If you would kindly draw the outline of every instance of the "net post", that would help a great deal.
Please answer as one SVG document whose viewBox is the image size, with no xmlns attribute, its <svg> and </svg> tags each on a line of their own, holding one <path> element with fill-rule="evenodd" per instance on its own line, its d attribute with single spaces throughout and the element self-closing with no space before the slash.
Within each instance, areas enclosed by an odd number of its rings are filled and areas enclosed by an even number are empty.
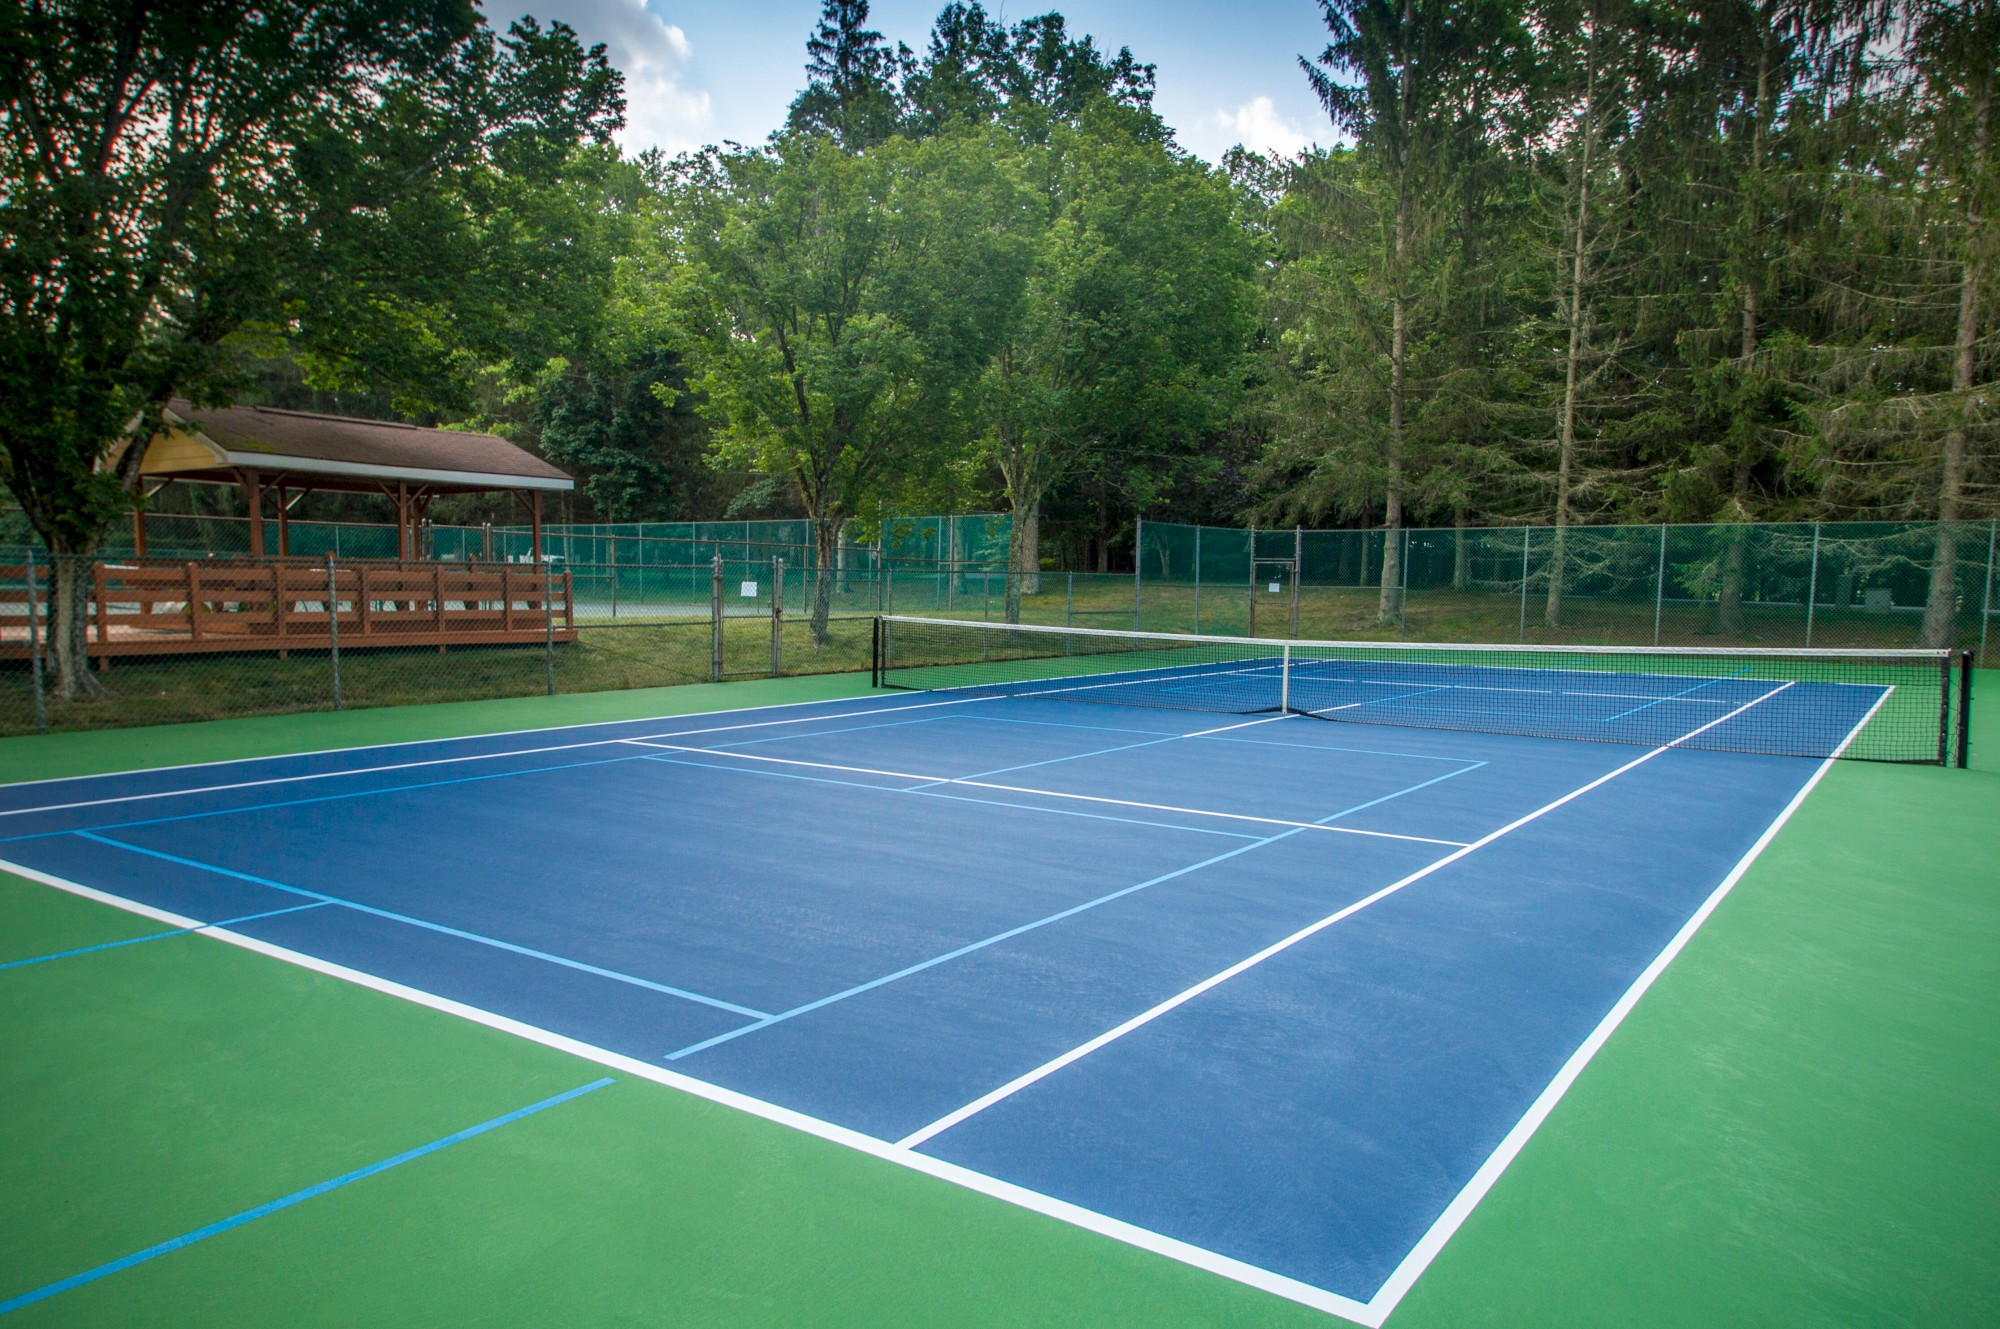
<svg viewBox="0 0 2000 1329">
<path fill-rule="evenodd" d="M 1135 555 L 1133 627 L 1136 632 L 1141 629 L 1142 623 L 1143 547 L 1143 517 L 1139 516 L 1135 518 Z"/>
<path fill-rule="evenodd" d="M 1810 648 L 1812 643 L 1816 603 L 1816 593 L 1821 541 L 1821 522 L 1815 521 L 1813 525 L 1812 558 L 1808 592 L 1805 633 L 1805 647 Z"/>
<path fill-rule="evenodd" d="M 1953 660 L 1947 653 L 1940 660 L 1940 711 L 1938 719 L 1938 732 L 1936 764 L 1943 766 L 1948 765 L 1950 732 L 1952 718 Z"/>
<path fill-rule="evenodd" d="M 1291 669 L 1291 647 L 1288 643 L 1282 648 L 1281 663 L 1281 678 L 1280 713 L 1289 713 L 1289 685 Z"/>
<path fill-rule="evenodd" d="M 1066 577 L 1065 618 L 1064 622 L 1065 628 L 1073 625 L 1074 571 L 1068 571 Z"/>
<path fill-rule="evenodd" d="M 25 560 L 29 650 L 33 683 L 33 705 L 36 731 L 40 733 L 47 731 L 46 691 L 39 630 L 37 594 L 38 571 L 35 564 L 32 545 L 28 545 Z M 53 594 L 54 578 L 51 574 L 51 589 Z"/>
<path fill-rule="evenodd" d="M 723 559 L 718 546 L 711 562 L 710 608 L 711 612 L 711 682 L 720 682 L 722 677 L 724 634 Z"/>
<path fill-rule="evenodd" d="M 330 650 L 332 702 L 333 710 L 338 711 L 343 710 L 343 703 L 340 672 L 340 652 L 338 630 L 338 607 L 335 556 L 330 550 L 326 557 L 327 587 L 327 604 Z"/>
<path fill-rule="evenodd" d="M 878 689 L 882 688 L 883 666 L 883 635 L 884 625 L 881 616 L 876 616 L 871 621 L 871 689 Z"/>
<path fill-rule="evenodd" d="M 1194 544 L 1193 621 L 1195 634 L 1200 635 L 1201 546 L 1202 528 L 1198 523 L 1195 527 Z"/>
<path fill-rule="evenodd" d="M 1525 643 L 1525 629 L 1527 609 L 1531 537 L 1533 526 L 1524 527 L 1522 556 L 1520 602 L 1520 618 L 1518 634 L 1518 640 Z"/>
<path fill-rule="evenodd" d="M 1970 739 L 1971 701 L 1974 671 L 1973 666 L 1973 653 L 1968 650 L 1960 653 L 1959 664 L 1958 727 L 1956 764 L 1959 769 L 1968 769 Z"/>
</svg>

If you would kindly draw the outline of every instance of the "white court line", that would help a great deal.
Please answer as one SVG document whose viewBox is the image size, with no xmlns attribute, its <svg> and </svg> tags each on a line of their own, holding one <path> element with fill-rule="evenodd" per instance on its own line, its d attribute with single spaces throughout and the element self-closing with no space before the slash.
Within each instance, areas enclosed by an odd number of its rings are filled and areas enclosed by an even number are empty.
<svg viewBox="0 0 2000 1329">
<path fill-rule="evenodd" d="M 1794 685 L 1789 681 L 1733 711 L 1644 754 L 1463 847 L 1305 927 L 1163 1001 L 1120 1024 L 1022 1074 L 897 1141 L 900 1146 L 914 1148 L 1026 1088 L 1170 1012 L 1257 965 L 1557 809 Z"/>
<path fill-rule="evenodd" d="M 830 698 L 821 701 L 768 703 L 752 706 L 588 722 L 375 743 L 284 753 L 277 753 L 65 776 L 44 777 L 36 780 L 0 782 L 0 791 L 50 784 L 68 783 L 254 763 L 429 744 L 478 741 L 485 739 L 663 721 L 816 705 L 838 705 L 853 701 L 873 700 L 872 692 L 855 697 Z M 898 708 L 886 705 L 884 711 Z"/>
<path fill-rule="evenodd" d="M 202 926 L 203 933 L 236 947 L 494 1029 L 729 1107 L 1299 1303 L 1377 1329 L 1561 1095 L 1553 1084 L 1502 1144 L 1503 1158 L 1498 1150 L 1378 1292 L 1365 1303 L 823 1120 L 491 1012 L 224 929 Z M 1735 882 L 1875 713 L 1872 709 L 1797 796 L 1670 947 L 1571 1060 L 1557 1079 L 1565 1089 L 1643 991 Z M 175 927 L 199 926 L 198 921 L 0 859 L 1 870 Z"/>
<path fill-rule="evenodd" d="M 165 790 L 25 808 L 0 809 L 0 817 L 92 807 L 352 776 L 357 776 L 484 760 L 493 760 L 633 742 L 633 738 L 609 738 L 484 753 L 474 753 L 365 767 L 277 776 L 257 780 Z M 866 716 L 889 712 L 965 705 L 997 699 L 992 697 L 963 697 L 940 701 L 920 702 L 838 714 L 815 715 L 684 730 L 640 737 L 671 738 Z M 68 777 L 64 779 L 91 779 L 150 773 L 137 771 L 90 777 Z M 463 739 L 417 740 L 432 743 L 462 742 L 485 736 L 469 736 Z M 741 708 L 746 711 L 780 708 L 779 706 Z M 281 757 L 242 759 L 252 761 L 290 759 Z M 331 750 L 326 753 L 368 750 L 364 748 Z M 229 765 L 237 762 L 199 763 L 198 765 Z M 543 731 L 520 732 L 554 732 L 567 727 L 559 726 Z M 382 747 L 408 746 L 412 744 L 387 744 Z M 326 755 L 321 753 L 303 753 L 294 756 Z M 640 722 L 620 721 L 603 723 L 631 724 Z M 728 712 L 708 712 L 701 715 L 723 714 Z"/>
<path fill-rule="evenodd" d="M 0 870 L 175 927 L 191 929 L 235 947 L 521 1038 L 865 1154 L 1331 1314 L 1359 1320 L 1367 1313 L 1363 1303 L 955 1164 L 904 1149 L 881 1139 L 511 1018 L 226 929 L 213 926 L 1 859 Z"/>
<path fill-rule="evenodd" d="M 494 752 L 467 754 L 341 770 L 302 773 L 205 786 L 188 787 L 12 809 L 0 809 L 0 818 L 335 778 L 580 749 L 636 741 L 630 738 L 607 738 Z M 0 789 L 140 775 L 177 770 L 281 760 L 403 746 L 471 742 L 493 737 L 647 723 L 647 716 L 633 720 L 603 721 L 576 725 L 342 748 L 80 776 L 62 777 L 0 785 Z M 670 738 L 843 719 L 1046 695 L 1051 692 L 1083 690 L 1072 687 L 1001 695 L 954 696 L 942 700 L 917 702 L 895 697 L 880 699 L 887 703 L 870 709 L 672 731 L 640 738 Z M 850 701 L 874 701 L 873 696 L 820 702 L 782 703 L 690 714 L 682 717 L 653 717 L 661 722 L 816 705 L 840 705 Z"/>
<path fill-rule="evenodd" d="M 1460 690 L 1517 694 L 1552 698 L 1567 697 L 1594 697 L 1626 700 L 1661 701 L 1681 699 L 1683 694 L 1636 694 L 1569 689 L 1504 687 L 1495 685 L 1459 684 L 1427 684 L 1415 679 L 1368 679 L 1314 674 L 1294 665 L 1294 678 L 1313 683 L 1334 683 L 1378 687 L 1399 687 L 1416 686 L 1434 690 Z M 1703 686 L 1726 681 L 1763 681 L 1740 679 L 1736 676 L 1722 676 L 1708 681 Z M 1699 699 L 1699 704 L 1728 705 L 1728 700 Z"/>
<path fill-rule="evenodd" d="M 1500 1177 L 1642 997 L 1727 896 L 1886 701 L 1886 690 L 1829 757 L 1825 758 L 1782 811 L 1580 1045 L 1492 1153 L 1369 1301 L 1367 1324 L 1379 1326 Z"/>
<path fill-rule="evenodd" d="M 647 738 L 616 740 L 630 745 L 731 760 L 749 761 L 921 782 L 933 786 L 952 785 L 1229 820 L 1350 835 L 1456 847 L 1462 846 L 1464 842 L 1291 820 L 1168 805 L 1094 795 L 1070 793 L 986 781 L 775 757 L 738 751 L 670 744 Z M 1245 726 L 1233 725 L 1204 733 L 1220 732 Z"/>
</svg>

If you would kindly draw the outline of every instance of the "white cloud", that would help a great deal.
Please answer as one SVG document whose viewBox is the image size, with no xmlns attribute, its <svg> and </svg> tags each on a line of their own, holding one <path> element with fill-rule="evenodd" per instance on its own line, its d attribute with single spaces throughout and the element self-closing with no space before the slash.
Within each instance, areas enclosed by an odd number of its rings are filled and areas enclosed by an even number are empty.
<svg viewBox="0 0 2000 1329">
<path fill-rule="evenodd" d="M 1234 137 L 1236 142 L 1251 150 L 1265 154 L 1292 155 L 1305 149 L 1312 141 L 1301 127 L 1279 115 L 1272 98 L 1258 95 L 1232 112 L 1219 110 L 1212 115 L 1212 127 Z"/>
<path fill-rule="evenodd" d="M 702 146 L 714 113 L 709 92 L 690 86 L 689 67 L 694 53 L 684 31 L 651 12 L 642 0 L 540 0 L 531 11 L 542 22 L 561 21 L 573 28 L 585 47 L 603 43 L 610 63 L 625 75 L 626 125 L 617 138 L 627 153 L 657 146 L 670 154 Z M 506 20 L 489 15 L 495 26 L 504 28 Z"/>
</svg>

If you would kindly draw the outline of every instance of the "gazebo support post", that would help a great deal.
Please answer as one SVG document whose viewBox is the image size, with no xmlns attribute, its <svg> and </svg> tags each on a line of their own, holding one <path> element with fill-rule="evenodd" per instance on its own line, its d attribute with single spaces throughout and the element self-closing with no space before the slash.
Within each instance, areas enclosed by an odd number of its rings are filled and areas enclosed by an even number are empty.
<svg viewBox="0 0 2000 1329">
<path fill-rule="evenodd" d="M 260 559 L 265 556 L 263 521 L 263 490 L 259 471 L 247 468 L 241 475 L 245 502 L 249 517 L 248 540 L 249 553 L 252 558 Z"/>
</svg>

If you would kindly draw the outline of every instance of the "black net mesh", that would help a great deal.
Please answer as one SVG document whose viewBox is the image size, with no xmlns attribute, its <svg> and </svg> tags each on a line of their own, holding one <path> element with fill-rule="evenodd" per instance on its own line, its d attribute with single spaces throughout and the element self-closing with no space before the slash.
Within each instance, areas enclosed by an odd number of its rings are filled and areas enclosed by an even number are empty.
<svg viewBox="0 0 2000 1329">
<path fill-rule="evenodd" d="M 1955 751 L 1960 722 L 1960 670 L 1949 651 L 1627 648 L 1280 641 L 889 617 L 877 633 L 877 680 L 882 686 L 1242 714 L 1286 712 L 1326 720 L 1811 757 L 1942 763 Z"/>
</svg>

